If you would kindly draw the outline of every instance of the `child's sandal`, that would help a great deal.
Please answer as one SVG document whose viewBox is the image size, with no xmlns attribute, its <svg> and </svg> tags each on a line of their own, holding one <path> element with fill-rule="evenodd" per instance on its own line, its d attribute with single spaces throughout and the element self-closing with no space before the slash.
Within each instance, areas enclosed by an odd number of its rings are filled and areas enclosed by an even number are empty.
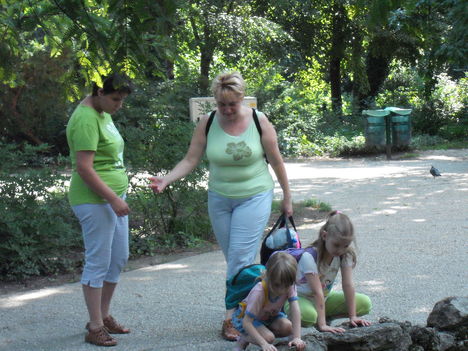
<svg viewBox="0 0 468 351">
<path fill-rule="evenodd" d="M 229 341 L 236 341 L 238 336 L 239 336 L 239 333 L 235 328 L 232 323 L 232 319 L 228 319 L 223 321 L 222 327 L 221 334 L 223 338 Z"/>
<path fill-rule="evenodd" d="M 86 342 L 99 346 L 104 346 L 109 347 L 117 345 L 117 341 L 111 336 L 109 334 L 104 326 L 101 327 L 93 330 L 88 328 L 88 332 L 85 337 L 85 342 Z"/>
<path fill-rule="evenodd" d="M 110 334 L 125 334 L 130 333 L 130 329 L 126 328 L 120 324 L 110 315 L 103 319 L 104 326 Z"/>
</svg>

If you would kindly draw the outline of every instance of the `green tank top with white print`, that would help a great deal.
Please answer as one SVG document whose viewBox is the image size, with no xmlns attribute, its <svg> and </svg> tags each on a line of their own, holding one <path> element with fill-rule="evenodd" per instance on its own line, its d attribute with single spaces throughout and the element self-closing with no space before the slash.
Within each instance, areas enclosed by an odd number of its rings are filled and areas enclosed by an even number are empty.
<svg viewBox="0 0 468 351">
<path fill-rule="evenodd" d="M 76 171 L 76 151 L 95 151 L 93 166 L 94 169 L 105 184 L 109 186 L 118 196 L 122 196 L 127 191 L 128 183 L 128 178 L 123 161 L 124 142 L 120 134 L 113 123 L 111 116 L 107 113 L 99 113 L 91 107 L 79 104 L 73 113 L 68 123 L 66 130 L 67 139 L 70 150 L 70 155 L 72 166 L 72 174 L 68 196 L 71 206 L 87 203 L 92 204 L 99 204 L 107 202 L 92 190 L 87 185 Z"/>
<path fill-rule="evenodd" d="M 225 132 L 221 127 L 218 120 L 218 115 L 216 114 L 208 134 L 207 139 L 206 155 L 209 162 L 209 190 L 213 191 L 223 196 L 231 198 L 244 198 L 258 194 L 274 188 L 274 183 L 266 162 L 264 156 L 264 151 L 261 142 L 260 136 L 252 118 L 246 130 L 240 136 L 232 136 Z"/>
</svg>

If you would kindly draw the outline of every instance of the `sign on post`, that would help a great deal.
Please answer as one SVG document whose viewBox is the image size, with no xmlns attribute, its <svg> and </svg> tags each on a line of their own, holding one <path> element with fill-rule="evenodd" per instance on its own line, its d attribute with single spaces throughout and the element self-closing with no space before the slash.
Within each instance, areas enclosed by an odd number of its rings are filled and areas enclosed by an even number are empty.
<svg viewBox="0 0 468 351">
<path fill-rule="evenodd" d="M 197 97 L 189 99 L 190 119 L 195 123 L 197 123 L 203 115 L 208 113 L 212 111 L 216 108 L 216 102 L 214 97 Z M 257 108 L 257 101 L 256 97 L 244 97 L 244 105 L 245 105 L 251 108 Z"/>
</svg>

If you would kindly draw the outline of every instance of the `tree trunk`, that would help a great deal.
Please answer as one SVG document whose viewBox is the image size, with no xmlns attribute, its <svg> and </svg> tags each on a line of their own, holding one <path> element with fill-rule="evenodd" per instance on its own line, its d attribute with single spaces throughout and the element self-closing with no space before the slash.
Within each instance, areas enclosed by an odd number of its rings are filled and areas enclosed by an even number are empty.
<svg viewBox="0 0 468 351">
<path fill-rule="evenodd" d="M 342 112 L 341 81 L 341 62 L 344 56 L 345 42 L 345 28 L 346 16 L 344 7 L 340 1 L 335 1 L 331 8 L 332 14 L 332 33 L 329 69 L 331 94 L 332 106 L 333 112 L 341 116 Z"/>
<path fill-rule="evenodd" d="M 169 80 L 174 80 L 175 77 L 174 72 L 174 64 L 173 60 L 166 60 L 166 75 Z"/>
<path fill-rule="evenodd" d="M 201 94 L 208 96 L 209 94 L 209 76 L 215 48 L 216 48 L 216 44 L 213 39 L 209 23 L 205 22 L 204 27 L 204 43 L 202 51 L 201 49 L 200 72 L 200 76 L 199 81 Z"/>
<path fill-rule="evenodd" d="M 373 46 L 377 44 L 374 42 L 369 43 L 368 53 L 366 59 L 366 70 L 367 78 L 369 85 L 369 89 L 367 93 L 362 92 L 359 96 L 360 106 L 363 109 L 369 108 L 374 104 L 375 98 L 379 92 L 389 73 L 392 56 L 386 56 L 380 52 L 376 54 L 377 50 L 373 50 Z"/>
<path fill-rule="evenodd" d="M 342 109 L 341 86 L 341 73 L 340 68 L 341 62 L 341 58 L 337 57 L 332 57 L 330 61 L 329 71 L 330 77 L 331 98 L 332 102 L 332 109 L 334 113 L 341 115 L 342 113 Z"/>
<path fill-rule="evenodd" d="M 195 39 L 198 47 L 200 51 L 200 67 L 199 86 L 200 94 L 205 96 L 209 94 L 209 75 L 213 58 L 215 48 L 216 44 L 213 40 L 210 25 L 206 20 L 203 24 L 203 37 L 201 37 L 198 30 L 199 26 L 197 26 L 193 17 L 191 17 L 190 21 L 194 34 Z M 206 19 L 206 16 L 202 17 Z"/>
<path fill-rule="evenodd" d="M 209 94 L 209 76 L 211 65 L 213 58 L 213 51 L 205 48 L 205 49 L 201 51 L 200 74 L 199 81 L 200 91 L 202 95 L 208 96 Z"/>
</svg>

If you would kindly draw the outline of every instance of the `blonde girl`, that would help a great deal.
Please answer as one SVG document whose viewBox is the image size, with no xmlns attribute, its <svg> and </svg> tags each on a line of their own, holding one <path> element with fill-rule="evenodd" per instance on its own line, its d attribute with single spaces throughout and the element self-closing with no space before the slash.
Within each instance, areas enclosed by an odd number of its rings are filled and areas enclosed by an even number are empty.
<svg viewBox="0 0 468 351">
<path fill-rule="evenodd" d="M 307 327 L 314 326 L 319 330 L 324 332 L 341 333 L 346 329 L 327 325 L 327 320 L 349 317 L 350 326 L 367 326 L 371 323 L 358 317 L 369 313 L 371 309 L 371 302 L 368 296 L 355 292 L 352 276 L 352 271 L 356 264 L 356 254 L 352 246 L 355 241 L 354 229 L 349 217 L 339 211 L 334 211 L 329 214 L 327 221 L 321 228 L 317 240 L 310 245 L 315 249 L 317 254 L 315 259 L 313 254 L 305 251 L 298 261 L 298 273 L 296 279 L 297 288 L 299 297 L 298 302 L 300 310 L 302 326 Z M 332 291 L 334 281 L 339 270 L 341 271 L 342 281 L 342 291 Z M 290 310 L 290 306 L 285 306 L 286 314 Z"/>
<path fill-rule="evenodd" d="M 276 337 L 291 336 L 290 347 L 295 346 L 298 351 L 305 350 L 305 342 L 301 340 L 300 314 L 295 283 L 297 271 L 297 263 L 294 257 L 284 252 L 278 252 L 271 256 L 266 265 L 266 270 L 261 281 L 255 285 L 247 297 L 239 305 L 232 318 L 233 325 L 240 333 L 236 347 L 237 351 L 243 350 L 251 343 L 258 345 L 265 351 L 277 351 L 276 347 L 272 344 Z M 290 321 L 282 311 L 286 300 L 290 303 Z"/>
</svg>

